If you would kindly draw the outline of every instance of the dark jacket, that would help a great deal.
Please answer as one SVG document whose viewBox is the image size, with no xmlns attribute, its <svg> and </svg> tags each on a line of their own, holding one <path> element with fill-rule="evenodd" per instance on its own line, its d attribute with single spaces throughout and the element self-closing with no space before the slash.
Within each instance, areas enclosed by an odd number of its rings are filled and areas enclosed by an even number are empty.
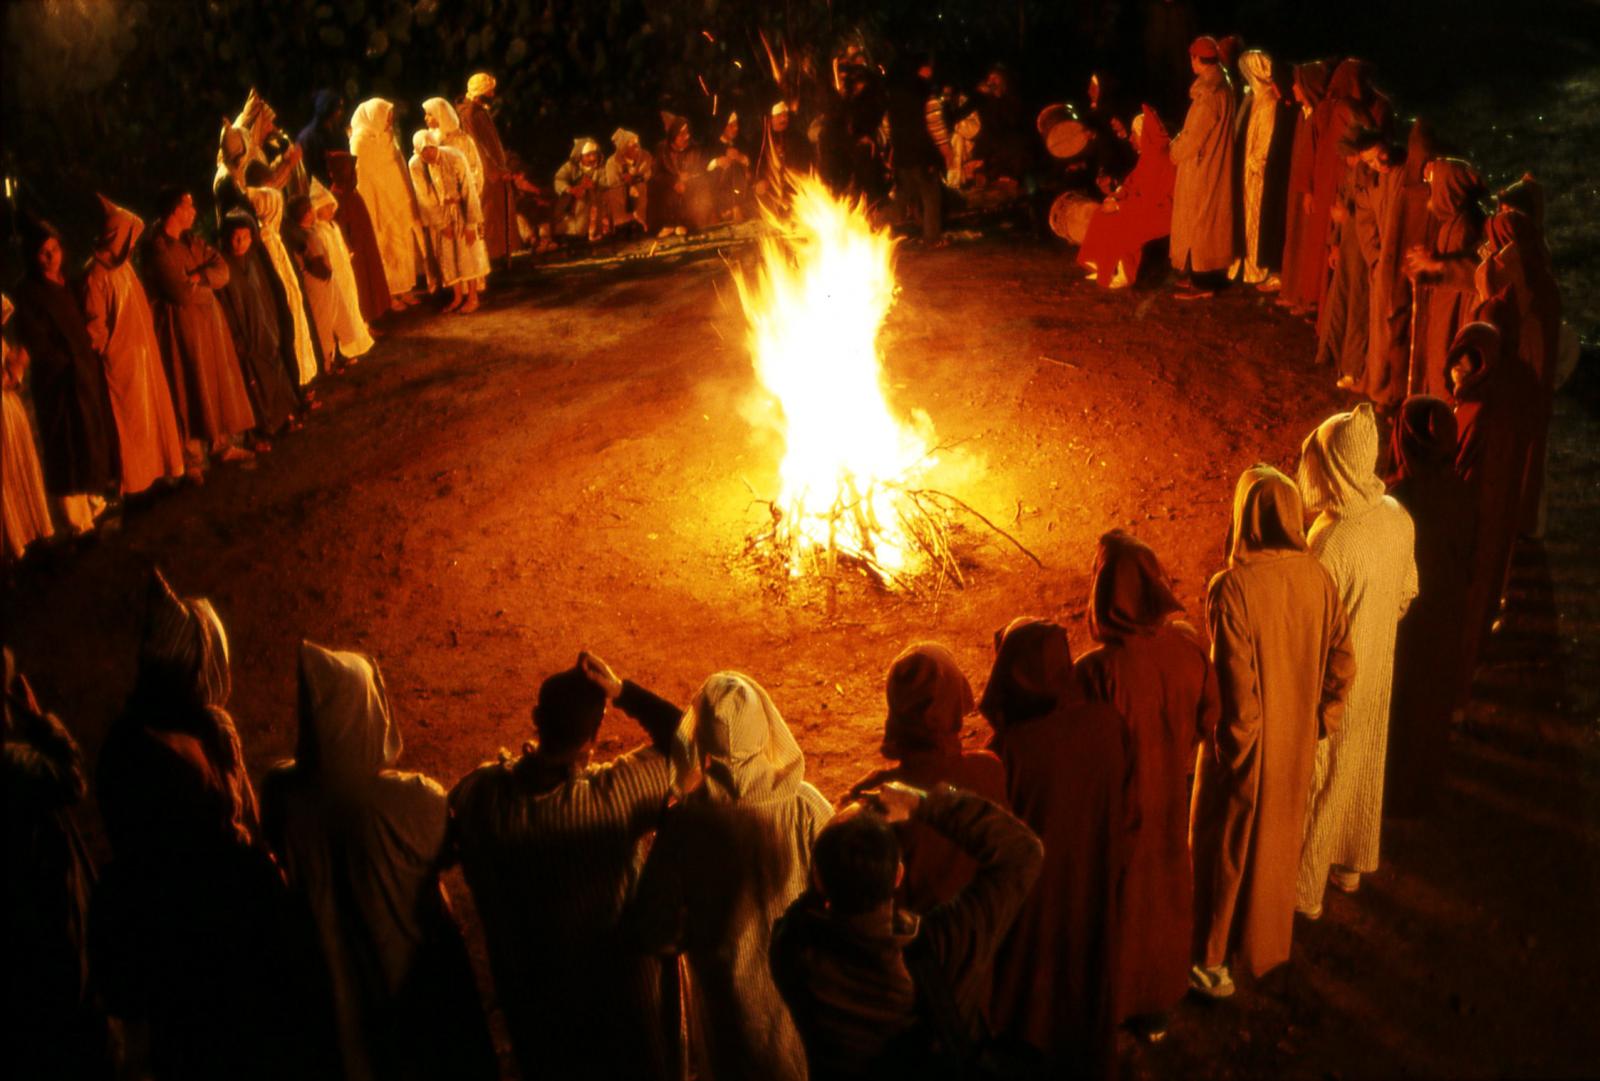
<svg viewBox="0 0 1600 1081">
<path fill-rule="evenodd" d="M 811 891 L 797 899 L 774 929 L 771 957 L 774 978 L 804 1039 L 813 1080 L 896 1076 L 895 1067 L 914 1058 L 904 1053 L 927 1030 L 908 962 L 938 965 L 965 1019 L 977 1019 L 989 992 L 986 976 L 993 957 L 1037 877 L 1044 856 L 1041 842 L 1021 821 L 985 798 L 946 787 L 929 795 L 916 818 L 941 833 L 979 862 L 979 869 L 969 885 L 953 900 L 922 915 L 897 909 L 886 927 L 880 914 L 844 918 L 828 912 L 819 893 Z"/>
</svg>

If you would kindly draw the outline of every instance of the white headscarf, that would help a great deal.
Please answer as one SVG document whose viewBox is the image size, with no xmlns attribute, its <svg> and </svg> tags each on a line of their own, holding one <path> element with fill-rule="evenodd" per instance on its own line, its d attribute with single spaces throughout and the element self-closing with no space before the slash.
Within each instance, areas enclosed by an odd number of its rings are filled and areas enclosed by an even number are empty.
<svg viewBox="0 0 1600 1081">
<path fill-rule="evenodd" d="M 441 144 L 438 133 L 431 129 L 420 129 L 414 133 L 412 141 L 413 149 L 418 154 L 427 147 L 437 147 Z"/>
<path fill-rule="evenodd" d="M 600 153 L 600 147 L 592 137 L 584 136 L 574 140 L 571 156 L 572 161 L 581 161 L 582 156 L 587 153 Z"/>
<path fill-rule="evenodd" d="M 425 116 L 433 121 L 442 136 L 449 136 L 462 129 L 458 115 L 450 102 L 441 96 L 425 100 L 422 107 Z"/>
<path fill-rule="evenodd" d="M 1304 440 L 1298 474 L 1298 486 L 1307 512 L 1346 516 L 1358 513 L 1376 504 L 1385 495 L 1385 485 L 1376 472 L 1379 450 L 1378 430 L 1372 403 L 1362 403 L 1350 412 L 1338 414 L 1326 420 Z"/>
<path fill-rule="evenodd" d="M 275 189 L 267 187 L 252 187 L 247 190 L 249 200 L 262 230 L 276 234 L 280 228 L 285 206 L 282 194 Z"/>
<path fill-rule="evenodd" d="M 630 146 L 639 144 L 639 136 L 635 133 L 619 127 L 611 134 L 611 141 L 615 150 L 620 151 Z"/>
<path fill-rule="evenodd" d="M 709 676 L 684 715 L 676 739 L 673 758 L 673 784 L 680 792 L 691 788 L 699 798 L 756 805 L 781 802 L 795 797 L 804 779 L 804 755 L 766 691 L 749 676 L 725 670 Z"/>
<path fill-rule="evenodd" d="M 394 149 L 394 140 L 392 129 L 394 106 L 385 99 L 375 98 L 362 103 L 352 115 L 350 129 L 350 152 L 358 157 L 363 153 L 386 148 Z"/>
<path fill-rule="evenodd" d="M 359 653 L 330 650 L 308 641 L 302 641 L 300 655 L 300 728 L 296 752 L 297 765 L 326 774 L 353 777 L 369 777 L 396 764 L 404 744 L 394 722 L 377 660 Z"/>
</svg>

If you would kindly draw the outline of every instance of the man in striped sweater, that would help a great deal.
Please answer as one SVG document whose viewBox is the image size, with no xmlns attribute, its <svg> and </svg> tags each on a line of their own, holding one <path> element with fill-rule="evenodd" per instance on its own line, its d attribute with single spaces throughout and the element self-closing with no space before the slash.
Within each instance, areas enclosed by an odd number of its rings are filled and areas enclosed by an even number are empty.
<svg viewBox="0 0 1600 1081">
<path fill-rule="evenodd" d="M 667 800 L 670 775 L 667 753 L 683 710 L 633 683 L 621 681 L 600 659 L 584 652 L 575 667 L 548 677 L 541 686 L 533 717 L 538 739 L 515 758 L 506 752 L 467 775 L 450 795 L 455 845 L 484 926 L 497 997 L 505 1015 L 519 1069 L 523 1077 L 655 1078 L 667 1076 L 666 1027 L 661 1023 L 660 962 L 628 948 L 617 930 L 618 917 L 634 886 L 642 859 L 641 842 L 655 827 Z M 651 742 L 606 763 L 591 764 L 595 739 L 608 699 L 640 723 Z"/>
</svg>

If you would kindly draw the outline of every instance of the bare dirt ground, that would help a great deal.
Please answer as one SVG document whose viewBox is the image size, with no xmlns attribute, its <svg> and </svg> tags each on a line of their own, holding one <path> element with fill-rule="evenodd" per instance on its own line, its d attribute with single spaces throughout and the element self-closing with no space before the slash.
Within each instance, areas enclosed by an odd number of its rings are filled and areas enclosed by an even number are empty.
<svg viewBox="0 0 1600 1081">
<path fill-rule="evenodd" d="M 302 636 L 380 657 L 407 745 L 402 764 L 450 783 L 488 756 L 526 740 L 537 681 L 590 647 L 627 675 L 684 701 L 708 672 L 738 667 L 768 685 L 808 754 L 808 776 L 833 797 L 878 762 L 883 668 L 903 645 L 925 637 L 948 642 L 981 690 L 995 630 L 1019 613 L 1055 616 L 1087 647 L 1081 612 L 1097 534 L 1121 525 L 1162 552 L 1197 622 L 1206 580 L 1220 565 L 1233 478 L 1257 459 L 1291 467 L 1304 432 L 1343 403 L 1327 373 L 1308 369 L 1312 332 L 1246 291 L 1187 307 L 1160 289 L 1103 294 L 1081 282 L 1061 250 L 1005 236 L 901 257 L 902 296 L 882 338 L 893 405 L 927 410 L 942 441 L 959 444 L 935 481 L 1011 531 L 1045 563 L 1040 570 L 1003 542 L 968 545 L 969 587 L 933 598 L 888 595 L 855 577 L 842 583 L 831 619 L 821 589 L 775 583 L 741 553 L 775 484 L 779 447 L 763 428 L 739 312 L 721 261 L 501 283 L 476 318 L 407 316 L 370 360 L 327 390 L 328 406 L 252 470 L 220 469 L 207 482 L 131 509 L 124 527 L 84 552 L 19 568 L 4 592 L 5 633 L 48 705 L 65 716 L 91 756 L 130 683 L 146 565 L 160 562 L 181 591 L 213 597 L 232 634 L 237 724 L 257 771 L 293 749 L 296 644 Z M 1386 834 L 1386 864 L 1354 898 L 1333 894 L 1322 923 L 1301 926 L 1291 970 L 1215 1009 L 1186 1005 L 1165 1045 L 1126 1049 L 1129 1076 L 1578 1075 L 1598 1068 L 1600 791 L 1594 735 L 1600 696 L 1600 565 L 1587 543 L 1600 516 L 1594 396 L 1564 397 L 1557 421 L 1550 536 L 1522 562 L 1513 625 L 1492 648 L 1468 726 L 1452 742 L 1448 799 L 1435 819 Z M 609 716 L 601 733 L 606 754 L 639 740 L 626 720 Z M 452 892 L 478 940 L 465 885 L 452 875 Z"/>
</svg>

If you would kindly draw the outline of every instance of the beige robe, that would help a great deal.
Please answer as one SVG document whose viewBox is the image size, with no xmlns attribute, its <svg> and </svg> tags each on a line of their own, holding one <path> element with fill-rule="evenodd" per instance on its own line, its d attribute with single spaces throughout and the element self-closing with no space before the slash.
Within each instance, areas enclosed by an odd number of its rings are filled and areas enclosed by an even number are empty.
<svg viewBox="0 0 1600 1081">
<path fill-rule="evenodd" d="M 1209 967 L 1234 962 L 1258 976 L 1289 959 L 1306 807 L 1318 737 L 1338 729 L 1356 666 L 1344 607 L 1329 572 L 1305 549 L 1300 501 L 1292 481 L 1268 466 L 1255 466 L 1241 477 L 1235 493 L 1231 562 L 1208 586 L 1207 616 L 1223 711 L 1214 739 L 1200 746 L 1189 830 L 1195 881 L 1195 961 Z"/>
<path fill-rule="evenodd" d="M 32 428 L 20 389 L 23 371 L 18 357 L 0 337 L 0 407 L 0 434 L 3 438 L 0 460 L 0 527 L 5 549 L 18 559 L 33 541 L 52 536 L 53 530 Z M 9 319 L 13 307 L 9 298 L 0 297 L 4 320 Z"/>
<path fill-rule="evenodd" d="M 415 287 L 419 271 L 417 260 L 418 241 L 415 203 L 407 171 L 393 132 L 393 105 L 375 97 L 357 108 L 352 118 L 350 148 L 356 159 L 357 189 L 368 209 L 376 235 L 390 294 L 406 294 Z"/>
<path fill-rule="evenodd" d="M 122 234 L 87 264 L 80 288 L 91 343 L 104 361 L 109 399 L 119 441 L 122 492 L 126 495 L 144 491 L 159 479 L 181 477 L 185 470 L 183 444 L 160 351 L 148 298 L 128 255 L 144 225 L 128 211 L 121 211 Z"/>
<path fill-rule="evenodd" d="M 1235 255 L 1234 204 L 1237 102 L 1219 65 L 1197 77 L 1191 89 L 1191 103 L 1182 128 L 1172 139 L 1169 152 L 1176 169 L 1170 249 L 1172 266 L 1180 271 L 1207 272 L 1228 269 Z"/>
<path fill-rule="evenodd" d="M 333 332 L 340 351 L 347 359 L 362 356 L 375 344 L 368 325 L 361 312 L 359 290 L 351 253 L 336 219 L 325 219 L 321 213 L 328 206 L 337 208 L 338 200 L 320 181 L 313 179 L 310 192 L 313 209 L 316 213 L 315 234 L 320 241 L 332 269 L 336 298 L 332 321 Z"/>
<path fill-rule="evenodd" d="M 478 202 L 480 222 L 487 177 L 484 161 L 476 139 L 462 125 L 458 114 L 448 100 L 441 98 L 432 98 L 423 103 L 424 114 L 436 125 L 443 145 L 461 153 L 466 162 L 472 186 L 472 198 Z M 472 245 L 482 250 L 474 254 L 474 260 L 481 259 L 482 265 L 487 268 L 489 264 L 486 230 L 479 228 Z M 480 289 L 486 284 L 487 272 L 477 280 Z"/>
<path fill-rule="evenodd" d="M 428 233 L 431 249 L 437 262 L 440 285 L 448 287 L 487 276 L 487 248 L 482 242 L 483 221 L 480 205 L 472 187 L 466 160 L 458 151 L 440 145 L 435 161 L 429 164 L 418 155 L 412 156 L 409 166 L 421 223 Z"/>
<path fill-rule="evenodd" d="M 1248 52 L 1241 59 L 1241 72 L 1249 84 L 1245 100 L 1243 182 L 1243 206 L 1245 221 L 1244 283 L 1255 284 L 1265 280 L 1268 272 L 1260 266 L 1258 249 L 1260 215 L 1267 161 L 1278 114 L 1277 102 L 1270 96 L 1271 82 L 1271 62 L 1260 52 Z"/>
<path fill-rule="evenodd" d="M 305 386 L 317 377 L 319 370 L 317 346 L 312 339 L 298 273 L 284 244 L 280 232 L 285 203 L 280 192 L 270 188 L 249 188 L 248 195 L 260 225 L 259 234 L 260 240 L 285 291 L 293 325 L 294 346 L 299 386 Z"/>
<path fill-rule="evenodd" d="M 1370 403 L 1327 420 L 1307 439 L 1302 452 L 1302 492 L 1320 512 L 1309 534 L 1309 549 L 1332 576 L 1348 615 L 1356 668 L 1341 727 L 1318 745 L 1297 889 L 1297 906 L 1310 911 L 1320 907 L 1331 866 L 1365 873 L 1377 869 L 1396 636 L 1399 620 L 1418 591 L 1414 531 L 1409 514 L 1389 495 L 1377 475 L 1378 431 Z"/>
</svg>

